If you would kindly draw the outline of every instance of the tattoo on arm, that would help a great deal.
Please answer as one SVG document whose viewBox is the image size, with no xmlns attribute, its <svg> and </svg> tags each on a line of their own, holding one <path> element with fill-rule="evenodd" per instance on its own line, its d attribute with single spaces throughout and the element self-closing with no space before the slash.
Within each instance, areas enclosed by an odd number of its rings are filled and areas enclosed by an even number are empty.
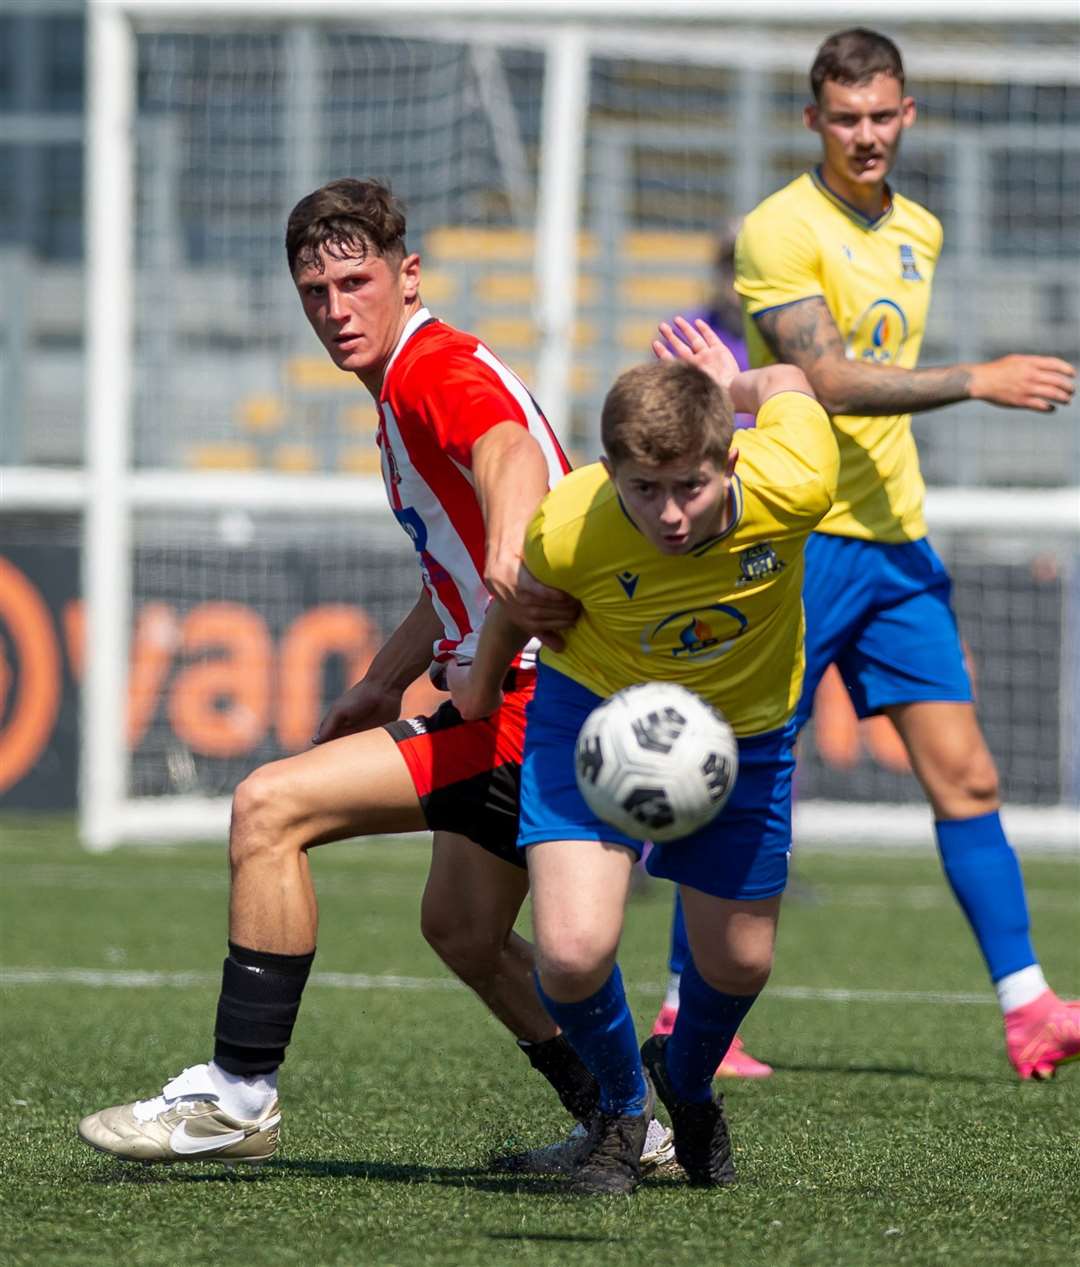
<svg viewBox="0 0 1080 1267">
<path fill-rule="evenodd" d="M 823 298 L 816 297 L 782 307 L 757 317 L 758 327 L 777 359 L 797 366 L 805 372 L 823 405 L 830 413 L 869 416 L 922 412 L 969 398 L 971 374 L 965 366 L 957 365 L 920 370 L 873 364 L 847 358 L 842 337 Z"/>
<path fill-rule="evenodd" d="M 759 328 L 777 359 L 783 362 L 795 365 L 809 375 L 813 367 L 823 358 L 844 357 L 844 348 L 842 339 L 824 299 L 815 297 L 764 313 L 758 319 Z"/>
</svg>

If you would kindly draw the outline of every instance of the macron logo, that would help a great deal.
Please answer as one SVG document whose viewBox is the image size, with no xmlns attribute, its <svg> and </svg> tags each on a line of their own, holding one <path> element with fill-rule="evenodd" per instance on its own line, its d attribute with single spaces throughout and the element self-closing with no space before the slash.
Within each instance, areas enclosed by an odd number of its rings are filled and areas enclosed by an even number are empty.
<svg viewBox="0 0 1080 1267">
<path fill-rule="evenodd" d="M 639 579 L 639 575 L 626 570 L 616 576 L 628 599 L 632 599 L 634 595 Z"/>
</svg>

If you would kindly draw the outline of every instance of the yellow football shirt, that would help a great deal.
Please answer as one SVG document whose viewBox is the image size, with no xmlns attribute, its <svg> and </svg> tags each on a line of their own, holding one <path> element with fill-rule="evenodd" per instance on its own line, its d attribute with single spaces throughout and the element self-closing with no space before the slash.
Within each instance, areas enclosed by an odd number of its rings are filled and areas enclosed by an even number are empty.
<svg viewBox="0 0 1080 1267">
<path fill-rule="evenodd" d="M 848 357 L 911 369 L 916 365 L 925 327 L 932 277 L 943 239 L 939 221 L 921 206 L 894 193 L 889 208 L 871 222 L 824 186 L 818 172 L 804 174 L 762 202 L 746 217 L 736 249 L 736 288 L 743 298 L 750 363 L 758 367 L 776 360 L 753 320 L 765 311 L 816 296 L 823 297 L 845 342 Z M 840 473 L 836 501 L 817 531 L 862 539 L 899 543 L 927 535 L 923 509 L 924 487 L 909 415 L 864 417 L 833 416 L 840 451 Z"/>
<path fill-rule="evenodd" d="M 739 456 L 731 490 L 732 518 L 726 531 L 683 555 L 663 554 L 630 521 L 603 466 L 597 462 L 566 475 L 544 499 L 527 532 L 524 557 L 529 570 L 540 580 L 579 598 L 583 612 L 566 636 L 562 653 L 543 648 L 540 659 L 602 697 L 642 680 L 678 681 L 720 708 L 738 735 L 762 734 L 786 723 L 799 697 L 804 669 L 802 591 L 804 540 L 833 503 L 838 465 L 837 446 L 827 414 L 813 398 L 789 391 L 770 398 L 759 413 L 756 429 L 735 433 Z"/>
</svg>

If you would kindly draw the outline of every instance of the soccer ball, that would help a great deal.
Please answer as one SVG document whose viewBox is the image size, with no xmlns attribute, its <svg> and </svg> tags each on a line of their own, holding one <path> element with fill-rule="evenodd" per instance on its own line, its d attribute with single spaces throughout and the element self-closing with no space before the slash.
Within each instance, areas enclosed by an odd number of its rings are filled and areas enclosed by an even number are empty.
<svg viewBox="0 0 1080 1267">
<path fill-rule="evenodd" d="M 689 689 L 673 683 L 649 682 L 623 688 L 591 711 L 580 730 L 575 750 L 575 768 L 578 787 L 591 812 L 635 839 L 663 842 L 678 839 L 700 829 L 721 810 L 734 785 L 738 769 L 738 747 L 733 731 L 722 715 Z"/>
</svg>

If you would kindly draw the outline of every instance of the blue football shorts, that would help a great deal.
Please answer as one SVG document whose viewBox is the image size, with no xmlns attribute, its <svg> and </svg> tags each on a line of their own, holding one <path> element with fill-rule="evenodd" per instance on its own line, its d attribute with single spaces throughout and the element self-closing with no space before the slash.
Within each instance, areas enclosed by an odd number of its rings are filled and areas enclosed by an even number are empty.
<svg viewBox="0 0 1080 1267">
<path fill-rule="evenodd" d="M 971 702 L 973 696 L 955 616 L 951 606 L 951 580 L 940 558 L 926 539 L 896 545 L 813 532 L 806 545 L 803 595 L 806 623 L 806 671 L 795 723 L 800 729 L 812 712 L 814 694 L 829 664 L 836 663 L 860 719 L 878 713 L 890 705 L 929 701 Z"/>
<path fill-rule="evenodd" d="M 715 896 L 736 900 L 759 900 L 781 893 L 786 886 L 791 840 L 791 795 L 794 766 L 794 723 L 780 729 L 738 740 L 740 768 L 734 789 L 719 815 L 702 829 L 677 841 L 652 846 L 646 865 L 649 872 Z M 521 779 L 518 849 L 549 840 L 596 840 L 625 845 L 640 857 L 643 845 L 592 814 L 577 788 L 574 757 L 577 736 L 584 719 L 603 699 L 569 677 L 541 663 L 535 693 L 526 710 L 527 724 Z"/>
</svg>

